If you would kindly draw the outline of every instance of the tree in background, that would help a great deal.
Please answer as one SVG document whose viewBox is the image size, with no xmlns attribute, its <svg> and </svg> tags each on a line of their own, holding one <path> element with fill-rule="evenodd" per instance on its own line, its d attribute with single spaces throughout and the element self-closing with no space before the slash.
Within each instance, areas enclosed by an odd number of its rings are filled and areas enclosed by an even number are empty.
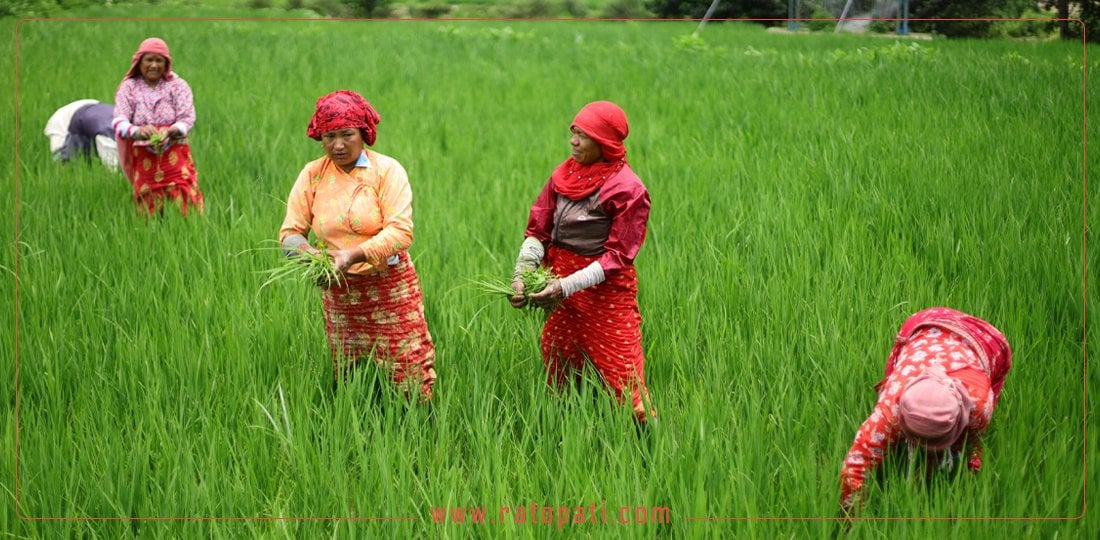
<svg viewBox="0 0 1100 540">
<path fill-rule="evenodd" d="M 1060 37 L 1064 39 L 1080 39 L 1083 30 L 1088 32 L 1087 38 L 1088 42 L 1100 42 L 1100 0 L 1084 0 L 1072 2 L 1068 0 L 1044 0 L 1043 5 L 1047 9 L 1056 8 L 1058 18 L 1063 19 L 1075 18 L 1081 20 L 1084 24 L 1084 29 L 1080 24 L 1066 20 L 1060 21 L 1059 26 Z"/>
<path fill-rule="evenodd" d="M 717 19 L 728 18 L 732 19 L 749 18 L 759 19 L 764 18 L 780 19 L 787 17 L 788 4 L 787 0 L 721 0 L 711 18 Z M 647 8 L 660 18 L 702 18 L 713 0 L 648 0 Z M 763 23 L 769 25 L 782 24 L 782 20 Z"/>
<path fill-rule="evenodd" d="M 347 5 L 352 15 L 369 18 L 384 17 L 389 14 L 389 0 L 343 0 L 343 4 Z"/>
<path fill-rule="evenodd" d="M 600 14 L 600 17 L 614 19 L 638 19 L 651 17 L 644 0 L 612 0 L 605 4 Z"/>
<path fill-rule="evenodd" d="M 1002 7 L 1005 2 L 996 0 L 915 0 L 910 3 L 910 17 L 914 19 L 926 18 L 947 19 L 961 19 L 986 18 L 995 16 L 997 9 Z M 992 25 L 992 21 L 954 21 L 910 21 L 909 26 L 913 32 L 935 33 L 950 37 L 981 37 L 989 35 Z"/>
<path fill-rule="evenodd" d="M 1100 34 L 1100 0 L 1043 0 L 1039 2 L 1035 0 L 912 0 L 910 4 L 910 17 L 946 19 L 957 18 L 1047 18 L 1050 10 L 1057 7 L 1057 18 L 1078 18 L 1084 21 L 1086 26 L 1098 30 L 1090 33 L 1089 40 L 1094 42 Z M 932 32 L 951 37 L 1009 37 L 1042 36 L 1049 34 L 1049 24 L 1041 21 L 996 22 L 990 21 L 911 21 L 910 28 L 917 32 Z M 1059 25 L 1061 37 L 1068 38 L 1081 38 L 1081 25 L 1063 20 Z"/>
</svg>

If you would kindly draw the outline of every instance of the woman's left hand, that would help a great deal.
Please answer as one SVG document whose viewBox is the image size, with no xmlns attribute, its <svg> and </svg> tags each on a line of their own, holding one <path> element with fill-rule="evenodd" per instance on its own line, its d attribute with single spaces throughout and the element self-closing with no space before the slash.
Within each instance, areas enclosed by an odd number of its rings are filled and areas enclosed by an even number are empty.
<svg viewBox="0 0 1100 540">
<path fill-rule="evenodd" d="M 332 250 L 327 253 L 332 260 L 336 269 L 342 273 L 346 273 L 351 266 L 355 264 L 361 263 L 366 261 L 366 256 L 361 247 L 354 247 L 354 248 L 343 250 Z"/>
<path fill-rule="evenodd" d="M 173 125 L 168 128 L 166 132 L 166 136 L 173 139 L 180 139 L 184 137 L 177 126 Z"/>
<path fill-rule="evenodd" d="M 557 307 L 565 298 L 564 292 L 561 287 L 559 280 L 554 279 L 549 282 L 546 288 L 538 293 L 532 294 L 528 297 L 531 302 L 538 307 L 551 310 Z"/>
<path fill-rule="evenodd" d="M 329 251 L 328 254 L 332 260 L 336 270 L 342 273 L 346 273 L 351 266 L 363 260 L 365 256 L 360 248 L 356 248 L 348 250 L 337 250 Z"/>
</svg>

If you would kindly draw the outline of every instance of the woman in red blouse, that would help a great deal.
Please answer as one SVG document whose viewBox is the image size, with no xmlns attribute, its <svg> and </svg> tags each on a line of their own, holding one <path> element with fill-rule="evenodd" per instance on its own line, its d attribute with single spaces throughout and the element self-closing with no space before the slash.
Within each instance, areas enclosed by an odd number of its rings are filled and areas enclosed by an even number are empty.
<svg viewBox="0 0 1100 540">
<path fill-rule="evenodd" d="M 644 381 L 644 359 L 641 343 L 641 317 L 636 300 L 638 283 L 633 262 L 645 238 L 650 202 L 648 191 L 628 165 L 623 141 L 630 131 L 624 110 L 611 102 L 599 101 L 583 106 L 570 127 L 572 155 L 556 168 L 531 208 L 524 241 L 518 255 L 512 287 L 517 294 L 509 299 L 514 308 L 522 308 L 529 302 L 552 311 L 543 329 L 541 348 L 550 384 L 559 385 L 579 375 L 587 358 L 618 399 L 629 393 L 635 416 L 642 424 L 655 417 Z M 563 278 L 551 282 L 545 290 L 525 298 L 520 273 L 542 264 Z"/>
<path fill-rule="evenodd" d="M 969 443 L 968 467 L 975 472 L 981 468 L 981 436 L 987 427 L 1011 365 L 1011 350 L 1004 336 L 988 322 L 948 308 L 938 307 L 920 311 L 905 321 L 895 340 L 895 345 L 887 361 L 885 378 L 876 385 L 879 395 L 874 411 L 861 426 L 847 455 L 841 473 L 841 506 L 847 514 L 858 504 L 858 495 L 868 471 L 880 464 L 888 448 L 901 441 L 923 448 L 942 464 L 953 464 L 961 454 L 964 443 Z"/>
</svg>

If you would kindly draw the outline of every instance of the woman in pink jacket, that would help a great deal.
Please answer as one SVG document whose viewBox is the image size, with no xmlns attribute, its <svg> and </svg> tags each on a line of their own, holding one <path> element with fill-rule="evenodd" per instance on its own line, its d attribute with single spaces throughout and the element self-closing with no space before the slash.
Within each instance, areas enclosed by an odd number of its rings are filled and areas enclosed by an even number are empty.
<svg viewBox="0 0 1100 540">
<path fill-rule="evenodd" d="M 902 325 L 886 365 L 885 378 L 875 386 L 880 395 L 871 416 L 862 424 L 848 453 L 841 471 L 841 506 L 849 514 L 858 504 L 859 494 L 868 471 L 881 463 L 888 448 L 900 442 L 923 448 L 941 460 L 952 460 L 961 455 L 964 443 L 969 443 L 968 467 L 973 471 L 980 470 L 982 453 L 981 436 L 987 427 L 1011 365 L 1011 349 L 1002 333 L 986 321 L 949 308 L 939 307 L 923 310 L 913 315 Z"/>
</svg>

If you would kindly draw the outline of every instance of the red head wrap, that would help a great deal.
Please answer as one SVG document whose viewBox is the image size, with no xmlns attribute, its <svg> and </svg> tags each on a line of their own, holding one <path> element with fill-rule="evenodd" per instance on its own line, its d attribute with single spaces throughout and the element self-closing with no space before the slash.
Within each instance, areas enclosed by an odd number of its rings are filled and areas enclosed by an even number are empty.
<svg viewBox="0 0 1100 540">
<path fill-rule="evenodd" d="M 579 111 L 573 122 L 573 126 L 578 128 L 600 145 L 604 158 L 608 161 L 616 161 L 624 158 L 626 153 L 623 143 L 629 132 L 628 122 L 624 111 L 614 103 L 607 101 L 598 101 L 587 104 Z"/>
<path fill-rule="evenodd" d="M 158 54 L 164 57 L 166 61 L 163 80 L 171 80 L 174 76 L 171 71 L 171 66 L 172 60 L 166 42 L 159 38 L 152 37 L 144 40 L 132 57 L 132 64 L 124 79 L 135 78 L 141 76 L 139 64 L 143 56 L 148 53 Z"/>
<path fill-rule="evenodd" d="M 316 105 L 316 110 L 310 121 L 306 134 L 312 139 L 319 140 L 324 133 L 347 128 L 361 128 L 365 133 L 365 142 L 369 145 L 373 145 L 377 136 L 376 125 L 381 122 L 380 116 L 365 98 L 356 92 L 345 90 L 338 90 L 318 99 Z"/>
<path fill-rule="evenodd" d="M 606 101 L 596 101 L 588 104 L 581 109 L 576 116 L 571 127 L 578 128 L 599 145 L 605 160 L 583 166 L 571 157 L 567 159 L 555 169 L 551 176 L 554 191 L 572 200 L 579 200 L 590 195 L 603 186 L 607 179 L 616 175 L 626 164 L 625 158 L 626 152 L 623 140 L 627 137 L 629 130 L 627 119 L 623 110 L 613 103 Z"/>
</svg>

